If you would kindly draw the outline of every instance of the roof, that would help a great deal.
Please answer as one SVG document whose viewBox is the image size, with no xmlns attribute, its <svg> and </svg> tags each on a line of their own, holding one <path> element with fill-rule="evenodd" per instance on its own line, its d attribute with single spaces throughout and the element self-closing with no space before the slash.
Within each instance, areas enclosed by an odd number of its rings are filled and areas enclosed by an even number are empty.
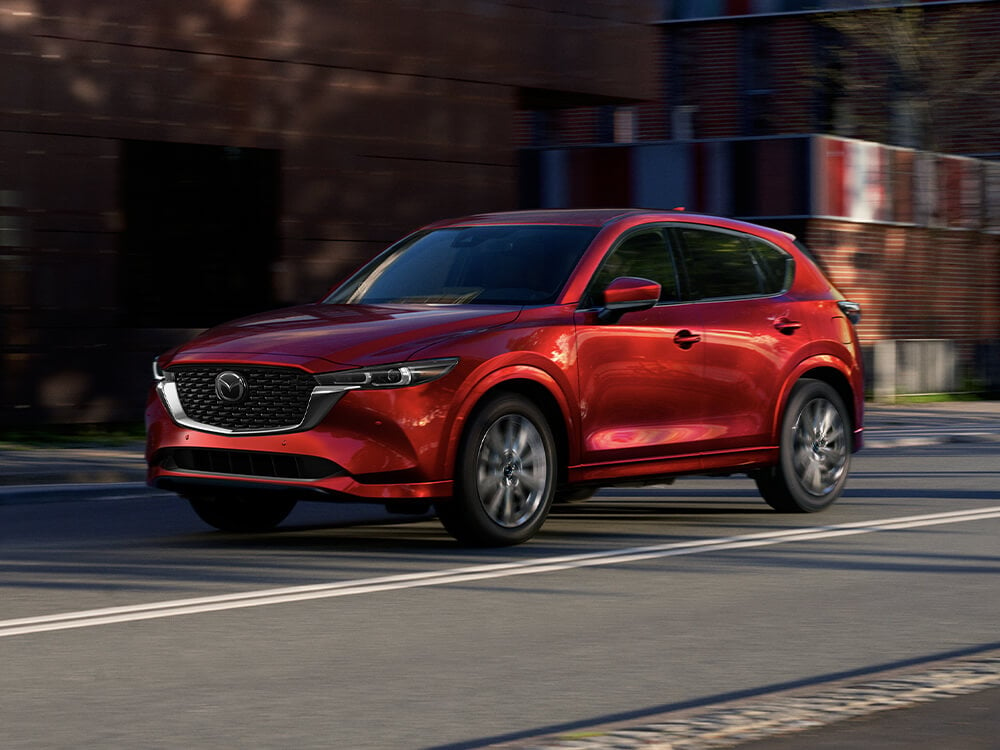
<svg viewBox="0 0 1000 750">
<path fill-rule="evenodd" d="M 551 209 L 549 210 L 533 210 L 487 213 L 478 214 L 436 222 L 429 226 L 436 227 L 463 225 L 511 224 L 545 224 L 575 226 L 590 226 L 599 227 L 625 217 L 648 214 L 667 214 L 671 211 L 651 211 L 639 209 Z"/>
<path fill-rule="evenodd" d="M 685 211 L 684 209 L 653 209 L 627 208 L 623 209 L 551 209 L 514 211 L 476 214 L 463 217 L 443 220 L 428 225 L 423 229 L 436 229 L 449 227 L 528 224 L 562 226 L 578 226 L 603 227 L 622 220 L 631 219 L 636 223 L 648 221 L 667 220 L 696 223 L 702 221 L 707 224 L 756 233 L 775 233 L 794 240 L 794 236 L 786 232 L 730 218 Z"/>
</svg>

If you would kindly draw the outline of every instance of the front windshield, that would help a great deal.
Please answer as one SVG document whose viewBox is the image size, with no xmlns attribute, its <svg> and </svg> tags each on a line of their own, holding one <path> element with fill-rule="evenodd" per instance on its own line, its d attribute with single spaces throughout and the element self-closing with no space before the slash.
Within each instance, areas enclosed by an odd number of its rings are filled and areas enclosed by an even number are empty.
<svg viewBox="0 0 1000 750">
<path fill-rule="evenodd" d="M 326 303 L 371 304 L 544 304 L 554 302 L 572 270 L 598 230 L 592 227 L 564 226 L 503 225 L 444 228 L 419 235 L 372 261 L 327 299 Z"/>
</svg>

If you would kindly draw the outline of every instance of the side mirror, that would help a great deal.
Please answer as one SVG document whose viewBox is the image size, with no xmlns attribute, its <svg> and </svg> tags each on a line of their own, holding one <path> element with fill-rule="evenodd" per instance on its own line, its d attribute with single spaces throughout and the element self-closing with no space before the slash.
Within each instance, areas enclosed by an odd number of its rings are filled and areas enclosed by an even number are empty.
<svg viewBox="0 0 1000 750">
<path fill-rule="evenodd" d="M 661 292 L 661 285 L 648 279 L 632 277 L 619 277 L 612 281 L 603 292 L 603 306 L 598 313 L 598 319 L 605 323 L 615 323 L 626 313 L 649 309 L 656 305 L 659 300 Z"/>
</svg>

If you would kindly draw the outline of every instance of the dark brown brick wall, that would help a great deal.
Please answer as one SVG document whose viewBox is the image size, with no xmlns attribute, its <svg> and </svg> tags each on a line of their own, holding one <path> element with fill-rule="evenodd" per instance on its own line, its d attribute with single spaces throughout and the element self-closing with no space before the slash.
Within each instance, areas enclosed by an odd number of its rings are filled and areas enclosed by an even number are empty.
<svg viewBox="0 0 1000 750">
<path fill-rule="evenodd" d="M 625 101 L 649 101 L 656 85 L 648 61 L 655 52 L 657 2 L 596 0 L 517 2 L 314 0 L 223 0 L 211 3 L 99 0 L 12 0 L 0 10 L 0 425 L 140 419 L 151 357 L 191 333 L 176 326 L 153 330 L 131 326 L 120 305 L 122 280 L 121 246 L 127 229 L 122 197 L 123 140 L 135 140 L 274 150 L 281 166 L 277 256 L 270 269 L 274 301 L 310 301 L 384 246 L 428 220 L 517 206 L 516 113 L 523 90 L 540 90 Z M 177 305 L 185 305 L 185 289 L 177 289 Z"/>
<path fill-rule="evenodd" d="M 859 332 L 864 343 L 885 339 L 912 339 L 935 338 L 972 342 L 1000 339 L 1000 236 L 968 231 L 815 220 L 809 222 L 803 239 L 821 260 L 823 266 L 837 287 L 847 296 L 863 304 L 864 316 Z"/>
</svg>

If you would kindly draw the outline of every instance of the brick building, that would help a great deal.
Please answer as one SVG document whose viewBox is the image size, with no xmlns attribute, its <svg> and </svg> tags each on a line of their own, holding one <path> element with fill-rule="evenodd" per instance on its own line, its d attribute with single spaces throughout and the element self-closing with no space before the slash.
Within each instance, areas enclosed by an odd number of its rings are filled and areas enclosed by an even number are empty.
<svg viewBox="0 0 1000 750">
<path fill-rule="evenodd" d="M 679 206 L 747 219 L 791 231 L 807 243 L 841 291 L 864 304 L 865 316 L 859 333 L 871 356 L 882 342 L 935 339 L 940 345 L 929 350 L 954 362 L 941 385 L 902 384 L 905 392 L 1000 385 L 1000 104 L 993 93 L 1000 82 L 994 47 L 1000 24 L 999 2 L 860 2 L 825 0 L 679 0 L 664 3 L 657 27 L 657 100 L 638 104 L 521 113 L 523 205 L 547 207 L 601 205 Z M 892 374 L 882 361 L 869 374 Z M 909 44 L 920 53 L 915 63 L 906 58 Z M 917 369 L 938 365 L 917 357 Z"/>
<path fill-rule="evenodd" d="M 938 151 L 971 157 L 952 161 L 913 149 L 910 109 L 870 97 L 850 107 L 840 81 L 812 81 L 816 70 L 839 69 L 833 54 L 845 35 L 818 23 L 817 11 L 860 4 L 827 0 L 538 0 L 530 3 L 501 0 L 347 0 L 207 0 L 201 3 L 160 0 L 0 0 L 0 425 L 139 420 L 152 356 L 215 322 L 253 310 L 313 299 L 386 244 L 424 222 L 450 215 L 531 205 L 680 204 L 787 226 L 810 243 L 837 283 L 867 306 L 863 337 L 956 337 L 970 353 L 979 342 L 999 339 L 997 203 L 995 159 L 1000 152 L 999 104 L 992 95 L 947 110 Z M 923 2 L 927 14 L 953 15 L 972 5 L 982 11 L 963 38 L 968 81 L 989 65 L 1000 16 L 998 2 Z M 882 71 L 886 61 L 866 52 L 864 70 Z"/>
<path fill-rule="evenodd" d="M 558 96 L 567 107 L 654 100 L 655 3 L 582 0 L 545 2 L 375 0 L 207 0 L 203 2 L 92 0 L 0 0 L 0 425 L 140 420 L 152 357 L 202 328 L 248 311 L 315 299 L 357 265 L 409 230 L 441 217 L 517 206 L 516 113 L 536 100 Z"/>
</svg>

